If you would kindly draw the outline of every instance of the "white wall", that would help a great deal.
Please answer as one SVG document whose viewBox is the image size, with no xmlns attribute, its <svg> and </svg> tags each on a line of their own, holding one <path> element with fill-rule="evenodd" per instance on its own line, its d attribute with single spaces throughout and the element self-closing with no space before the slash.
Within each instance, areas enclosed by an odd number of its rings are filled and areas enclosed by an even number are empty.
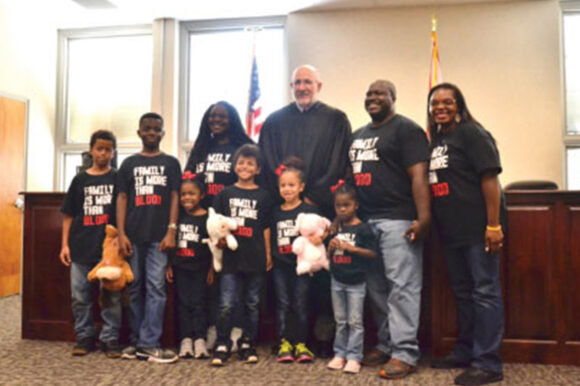
<svg viewBox="0 0 580 386">
<path fill-rule="evenodd" d="M 563 186 L 562 101 L 560 83 L 560 11 L 557 1 L 535 1 L 428 7 L 412 7 L 351 11 L 297 13 L 289 16 L 287 28 L 289 71 L 301 63 L 310 63 L 319 68 L 324 82 L 320 99 L 345 111 L 355 129 L 370 120 L 363 108 L 364 94 L 369 83 L 378 78 L 391 79 L 398 88 L 397 110 L 425 127 L 429 68 L 431 15 L 435 9 L 437 16 L 441 64 L 444 80 L 457 84 L 465 94 L 470 111 L 497 138 L 504 168 L 501 179 L 504 184 L 520 179 L 550 179 Z"/>
<path fill-rule="evenodd" d="M 321 70 L 324 83 L 321 99 L 344 110 L 356 129 L 369 120 L 363 108 L 363 96 L 369 83 L 378 78 L 388 78 L 396 83 L 398 90 L 397 110 L 424 125 L 430 53 L 430 21 L 433 10 L 437 11 L 441 60 L 444 80 L 458 84 L 465 94 L 471 111 L 497 139 L 504 165 L 503 184 L 520 179 L 551 179 L 563 187 L 562 102 L 560 76 L 560 18 L 558 2 L 554 0 L 496 3 L 430 7 L 406 7 L 356 11 L 310 12 L 292 14 L 288 17 L 287 38 L 289 71 L 301 63 L 311 63 Z M 50 20 L 49 2 L 36 2 L 45 8 L 26 13 L 5 5 L 10 1 L 0 0 L 0 91 L 25 97 L 30 100 L 27 181 L 28 191 L 53 189 L 57 30 Z"/>
<path fill-rule="evenodd" d="M 50 21 L 46 8 L 23 12 L 20 7 L 10 7 L 3 0 L 0 4 L 0 91 L 25 98 L 29 100 L 27 179 L 25 187 L 29 191 L 53 190 L 54 151 L 54 130 L 57 36 L 56 28 Z"/>
</svg>

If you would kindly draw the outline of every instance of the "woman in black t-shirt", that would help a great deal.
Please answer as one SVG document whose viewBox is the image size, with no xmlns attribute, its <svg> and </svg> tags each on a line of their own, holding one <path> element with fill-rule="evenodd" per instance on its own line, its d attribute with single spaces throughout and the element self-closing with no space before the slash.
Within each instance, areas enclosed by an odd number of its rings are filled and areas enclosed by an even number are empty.
<svg viewBox="0 0 580 386">
<path fill-rule="evenodd" d="M 492 136 L 471 116 L 461 92 L 454 84 L 442 83 L 431 89 L 428 99 L 429 132 L 431 137 L 431 156 L 429 180 L 432 192 L 432 205 L 435 223 L 443 237 L 446 253 L 449 278 L 457 300 L 459 336 L 453 351 L 445 357 L 432 361 L 432 367 L 442 368 L 468 367 L 454 382 L 459 385 L 492 383 L 502 379 L 502 364 L 499 353 L 504 326 L 499 266 L 500 251 L 503 245 L 503 234 L 500 222 L 501 192 L 498 175 L 502 170 L 496 145 Z"/>
<path fill-rule="evenodd" d="M 208 108 L 204 114 L 194 146 L 189 156 L 185 169 L 204 177 L 204 182 L 206 186 L 206 193 L 202 205 L 206 208 L 212 205 L 213 199 L 223 188 L 234 183 L 237 179 L 233 169 L 233 155 L 238 148 L 244 144 L 254 142 L 247 136 L 237 111 L 232 105 L 224 101 L 219 101 Z"/>
</svg>

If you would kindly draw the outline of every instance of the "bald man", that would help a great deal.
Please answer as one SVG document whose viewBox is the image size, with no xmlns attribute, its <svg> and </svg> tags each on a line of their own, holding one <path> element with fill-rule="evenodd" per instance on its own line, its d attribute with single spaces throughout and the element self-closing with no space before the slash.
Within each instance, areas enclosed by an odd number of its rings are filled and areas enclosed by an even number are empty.
<svg viewBox="0 0 580 386">
<path fill-rule="evenodd" d="M 274 173 L 277 167 L 289 156 L 297 156 L 304 161 L 306 178 L 304 195 L 305 201 L 318 207 L 324 215 L 333 216 L 334 212 L 329 188 L 345 175 L 348 164 L 348 149 L 352 127 L 344 113 L 319 101 L 318 96 L 322 86 L 318 72 L 313 66 L 303 65 L 294 70 L 290 84 L 295 101 L 271 114 L 266 120 L 260 133 L 259 144 L 265 160 L 264 173 L 268 189 L 275 197 L 279 197 L 276 177 Z"/>
<path fill-rule="evenodd" d="M 304 65 L 294 69 L 290 83 L 295 101 L 271 114 L 265 121 L 260 134 L 259 143 L 264 158 L 263 173 L 266 185 L 272 196 L 277 198 L 281 202 L 275 170 L 288 156 L 296 156 L 304 161 L 305 188 L 303 196 L 304 201 L 317 207 L 321 214 L 334 219 L 333 199 L 330 189 L 340 178 L 344 178 L 348 165 L 348 147 L 350 142 L 351 128 L 349 121 L 344 113 L 319 101 L 318 96 L 322 86 L 318 72 L 315 68 L 309 65 Z M 314 326 L 314 335 L 313 347 L 319 356 L 327 357 L 332 355 L 333 328 L 334 324 L 330 296 L 330 278 L 327 271 L 321 271 L 316 273 L 312 279 L 307 278 L 310 294 L 310 306 L 316 315 Z M 280 278 L 295 275 L 295 263 L 293 264 L 275 264 L 273 272 L 278 301 L 287 304 L 292 304 L 293 285 Z M 297 352 L 300 343 L 294 337 Z M 278 335 L 281 329 L 278 325 Z M 298 358 L 300 353 L 295 353 Z"/>
</svg>

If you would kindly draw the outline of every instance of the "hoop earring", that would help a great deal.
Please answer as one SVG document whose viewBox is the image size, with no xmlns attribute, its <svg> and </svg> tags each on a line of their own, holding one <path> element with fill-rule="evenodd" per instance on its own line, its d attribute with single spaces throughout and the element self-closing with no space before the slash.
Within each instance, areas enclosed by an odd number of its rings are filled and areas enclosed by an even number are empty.
<svg viewBox="0 0 580 386">
<path fill-rule="evenodd" d="M 461 121 L 461 116 L 458 114 L 456 114 L 455 117 L 455 121 L 456 123 L 460 123 Z"/>
</svg>

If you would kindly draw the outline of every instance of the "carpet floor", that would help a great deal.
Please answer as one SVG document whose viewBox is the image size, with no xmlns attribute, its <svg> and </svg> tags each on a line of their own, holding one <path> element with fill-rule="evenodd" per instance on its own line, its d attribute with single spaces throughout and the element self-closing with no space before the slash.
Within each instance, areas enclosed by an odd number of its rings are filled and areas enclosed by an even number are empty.
<svg viewBox="0 0 580 386">
<path fill-rule="evenodd" d="M 277 364 L 268 347 L 259 347 L 260 362 L 254 366 L 245 364 L 232 357 L 223 368 L 212 368 L 207 360 L 181 360 L 174 364 L 166 365 L 136 361 L 107 359 L 101 352 L 92 353 L 84 357 L 71 357 L 72 343 L 25 340 L 21 340 L 21 300 L 19 295 L 0 298 L 0 385 L 190 385 L 343 385 L 347 386 L 387 384 L 400 385 L 453 385 L 453 379 L 461 370 L 437 370 L 429 368 L 427 359 L 416 373 L 399 381 L 384 381 L 380 379 L 376 368 L 363 368 L 358 375 L 348 375 L 325 369 L 326 361 L 320 359 L 309 365 L 289 364 Z M 515 364 L 504 364 L 504 381 L 497 385 L 580 385 L 580 367 L 570 366 Z"/>
</svg>

